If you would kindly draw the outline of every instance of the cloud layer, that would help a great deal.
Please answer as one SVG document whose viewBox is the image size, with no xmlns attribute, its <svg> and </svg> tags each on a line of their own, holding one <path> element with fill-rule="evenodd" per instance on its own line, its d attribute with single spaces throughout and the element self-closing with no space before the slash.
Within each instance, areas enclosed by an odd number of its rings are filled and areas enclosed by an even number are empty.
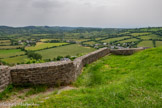
<svg viewBox="0 0 162 108">
<path fill-rule="evenodd" d="M 162 16 L 161 12 L 162 8 L 162 0 L 0 0 L 0 25 L 17 26 L 22 26 L 35 25 L 42 26 L 46 25 L 51 26 L 81 26 L 88 27 L 86 26 L 93 27 L 137 27 L 158 26 L 162 26 Z"/>
</svg>

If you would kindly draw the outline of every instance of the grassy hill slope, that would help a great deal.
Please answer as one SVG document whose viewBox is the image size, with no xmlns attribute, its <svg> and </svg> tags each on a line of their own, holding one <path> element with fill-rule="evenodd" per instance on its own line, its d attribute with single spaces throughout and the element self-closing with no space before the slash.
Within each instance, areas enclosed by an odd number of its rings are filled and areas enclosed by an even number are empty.
<svg viewBox="0 0 162 108">
<path fill-rule="evenodd" d="M 138 107 L 142 108 L 155 107 L 162 107 L 162 48 L 155 48 L 153 49 L 149 49 L 135 54 L 130 56 L 119 56 L 113 55 L 107 56 L 85 67 L 83 72 L 77 80 L 73 85 L 78 88 L 73 90 L 64 91 L 59 94 L 55 92 L 51 95 L 50 94 L 48 99 L 42 97 L 31 99 L 26 103 L 35 103 L 40 105 L 35 107 L 50 108 L 54 107 L 65 108 L 108 108 L 108 107 L 112 108 L 116 107 L 119 108 L 126 107 L 131 108 Z"/>
</svg>

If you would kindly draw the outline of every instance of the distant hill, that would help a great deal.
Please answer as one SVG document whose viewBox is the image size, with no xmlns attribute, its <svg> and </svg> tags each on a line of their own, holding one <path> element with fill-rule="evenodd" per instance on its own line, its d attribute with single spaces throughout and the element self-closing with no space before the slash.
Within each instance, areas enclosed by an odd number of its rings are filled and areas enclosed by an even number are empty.
<svg viewBox="0 0 162 108">
<path fill-rule="evenodd" d="M 97 28 L 83 27 L 60 27 L 56 26 L 52 27 L 46 26 L 34 26 L 18 27 L 12 27 L 4 26 L 0 26 L 0 36 L 15 34 L 49 34 L 56 33 L 69 32 L 73 32 L 71 33 L 75 32 L 80 33 L 85 32 L 100 31 L 105 31 L 109 33 L 116 32 L 116 31 L 120 31 L 121 29 L 106 28 L 106 29 L 101 28 Z"/>
</svg>

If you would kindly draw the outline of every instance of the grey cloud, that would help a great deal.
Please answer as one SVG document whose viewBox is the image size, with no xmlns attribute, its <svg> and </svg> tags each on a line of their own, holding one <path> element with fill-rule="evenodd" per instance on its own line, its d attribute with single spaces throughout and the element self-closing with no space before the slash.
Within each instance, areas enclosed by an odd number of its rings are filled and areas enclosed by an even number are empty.
<svg viewBox="0 0 162 108">
<path fill-rule="evenodd" d="M 161 13 L 162 7 L 161 8 L 162 0 L 0 0 L 0 25 L 19 26 L 35 25 L 64 26 L 84 26 L 107 27 L 133 27 L 156 26 L 162 26 L 162 19 L 161 21 L 162 15 Z"/>
<path fill-rule="evenodd" d="M 33 7 L 40 8 L 51 8 L 62 7 L 64 4 L 56 0 L 35 0 L 32 4 Z"/>
</svg>

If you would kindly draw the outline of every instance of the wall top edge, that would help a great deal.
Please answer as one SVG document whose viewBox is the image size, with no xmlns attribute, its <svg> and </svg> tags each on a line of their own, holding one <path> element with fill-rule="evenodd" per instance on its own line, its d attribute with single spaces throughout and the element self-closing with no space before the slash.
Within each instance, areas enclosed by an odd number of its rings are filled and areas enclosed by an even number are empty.
<svg viewBox="0 0 162 108">
<path fill-rule="evenodd" d="M 39 68 L 47 67 L 58 66 L 62 66 L 63 65 L 72 63 L 72 61 L 68 60 L 70 61 L 64 61 L 50 62 L 43 63 L 33 64 L 25 64 L 17 65 L 9 68 L 12 70 L 13 69 L 26 69 Z"/>
</svg>

